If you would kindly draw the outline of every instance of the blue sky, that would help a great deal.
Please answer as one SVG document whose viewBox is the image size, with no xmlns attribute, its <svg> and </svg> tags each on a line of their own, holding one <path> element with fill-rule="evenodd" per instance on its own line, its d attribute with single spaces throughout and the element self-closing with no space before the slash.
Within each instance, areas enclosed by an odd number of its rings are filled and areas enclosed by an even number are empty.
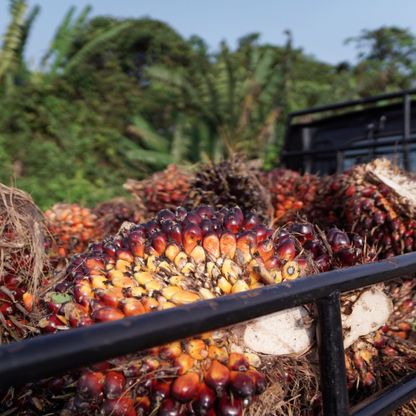
<svg viewBox="0 0 416 416">
<path fill-rule="evenodd" d="M 255 0 L 63 0 L 29 0 L 29 5 L 40 4 L 42 11 L 33 28 L 26 55 L 33 66 L 45 52 L 56 28 L 68 8 L 72 5 L 77 5 L 79 10 L 88 3 L 93 6 L 92 15 L 111 15 L 121 17 L 136 17 L 149 16 L 167 22 L 186 38 L 195 33 L 204 38 L 214 50 L 223 38 L 234 47 L 238 38 L 250 32 L 259 32 L 263 41 L 282 45 L 285 39 L 283 33 L 286 28 L 293 32 L 295 46 L 301 47 L 308 53 L 326 62 L 335 63 L 345 60 L 355 61 L 355 51 L 352 45 L 347 46 L 343 45 L 344 38 L 356 35 L 364 28 L 374 29 L 382 25 L 396 25 L 409 28 L 416 33 L 416 0 L 410 0 Z M 8 0 L 0 0 L 0 33 L 4 32 L 8 19 Z"/>
</svg>

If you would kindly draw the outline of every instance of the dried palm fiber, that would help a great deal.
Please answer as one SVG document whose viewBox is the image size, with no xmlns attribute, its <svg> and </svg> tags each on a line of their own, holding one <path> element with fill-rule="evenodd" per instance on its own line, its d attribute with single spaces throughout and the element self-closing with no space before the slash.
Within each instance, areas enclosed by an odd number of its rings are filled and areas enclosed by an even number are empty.
<svg viewBox="0 0 416 416">
<path fill-rule="evenodd" d="M 143 180 L 128 179 L 123 187 L 132 194 L 136 200 L 139 210 L 149 218 L 153 216 L 162 209 L 174 209 L 181 205 L 188 192 L 193 175 L 190 171 L 186 170 L 175 165 L 170 165 L 163 171 L 154 173 L 151 177 Z"/>
<path fill-rule="evenodd" d="M 258 177 L 259 173 L 258 169 L 239 155 L 233 155 L 219 163 L 208 163 L 200 167 L 191 183 L 189 192 L 184 203 L 188 208 L 195 208 L 202 204 L 208 204 L 218 209 L 231 207 L 237 205 L 245 212 L 252 211 L 256 212 L 262 219 L 270 221 L 273 216 L 273 208 L 271 202 L 270 195 L 266 188 L 262 185 Z"/>
<path fill-rule="evenodd" d="M 416 208 L 416 199 L 415 194 L 416 182 L 405 172 L 400 170 L 387 160 L 379 159 L 365 165 L 359 165 L 344 173 L 323 179 L 321 188 L 316 199 L 316 203 L 311 211 L 310 216 L 323 223 L 335 223 L 349 232 L 354 232 L 367 240 L 371 246 L 376 246 L 380 258 L 385 258 L 415 250 L 416 222 L 415 216 Z"/>
<path fill-rule="evenodd" d="M 35 312 L 35 307 L 41 286 L 44 282 L 44 272 L 48 266 L 45 250 L 45 242 L 46 230 L 43 215 L 28 194 L 18 189 L 0 184 L 0 329 L 0 342 L 3 343 L 23 338 L 36 332 L 32 322 Z"/>
</svg>

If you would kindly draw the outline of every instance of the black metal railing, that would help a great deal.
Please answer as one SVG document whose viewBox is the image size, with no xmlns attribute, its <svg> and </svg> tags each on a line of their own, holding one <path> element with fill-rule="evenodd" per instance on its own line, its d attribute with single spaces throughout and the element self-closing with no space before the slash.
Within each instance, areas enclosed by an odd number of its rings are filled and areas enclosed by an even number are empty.
<svg viewBox="0 0 416 416">
<path fill-rule="evenodd" d="M 332 271 L 279 284 L 199 302 L 162 311 L 44 336 L 10 344 L 0 347 L 0 388 L 27 383 L 107 359 L 161 345 L 173 341 L 242 322 L 289 308 L 309 303 L 316 303 L 318 314 L 318 342 L 323 410 L 324 416 L 357 416 L 386 415 L 416 395 L 416 374 L 410 375 L 397 384 L 370 398 L 353 409 L 349 409 L 339 298 L 341 293 L 364 287 L 403 276 L 413 276 L 416 272 L 416 252 L 392 258 L 385 261 Z"/>
</svg>

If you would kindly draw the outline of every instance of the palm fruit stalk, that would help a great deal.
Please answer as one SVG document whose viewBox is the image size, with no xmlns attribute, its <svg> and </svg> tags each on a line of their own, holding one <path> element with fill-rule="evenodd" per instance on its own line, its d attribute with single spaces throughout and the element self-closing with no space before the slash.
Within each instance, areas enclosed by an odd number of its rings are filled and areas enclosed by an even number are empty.
<svg viewBox="0 0 416 416">
<path fill-rule="evenodd" d="M 380 258 L 386 258 L 415 250 L 416 222 L 415 215 L 416 211 L 415 182 L 409 178 L 407 174 L 395 168 L 387 160 L 377 160 L 368 164 L 355 167 L 349 171 L 326 179 L 317 199 L 317 203 L 310 214 L 314 218 L 318 218 L 323 222 L 337 224 L 349 232 L 356 233 L 377 249 Z"/>
<path fill-rule="evenodd" d="M 274 212 L 273 216 L 275 224 L 283 224 L 289 221 L 294 221 L 298 215 L 311 210 L 315 199 L 319 181 L 317 176 L 305 173 L 304 175 L 294 171 L 282 168 L 277 168 L 267 172 L 262 173 L 259 177 L 261 182 L 271 195 L 271 201 Z"/>
<path fill-rule="evenodd" d="M 65 258 L 73 254 L 82 252 L 87 248 L 88 244 L 99 236 L 99 231 L 97 227 L 97 216 L 88 208 L 80 206 L 76 204 L 57 204 L 45 212 L 45 217 L 49 231 L 52 237 L 52 241 L 50 245 L 50 257 Z"/>
<path fill-rule="evenodd" d="M 271 220 L 273 210 L 271 204 L 270 195 L 266 188 L 260 183 L 258 170 L 251 164 L 239 155 L 234 155 L 219 163 L 209 163 L 202 166 L 198 170 L 191 184 L 190 189 L 184 204 L 189 208 L 195 208 L 202 204 L 208 204 L 218 209 L 231 207 L 238 205 L 245 212 L 254 211 L 263 219 Z"/>
<path fill-rule="evenodd" d="M 182 204 L 188 192 L 193 175 L 189 172 L 174 165 L 170 165 L 163 171 L 154 173 L 151 177 L 140 181 L 129 178 L 123 187 L 134 196 L 141 212 L 146 214 L 149 219 L 163 209 L 174 209 Z"/>
</svg>

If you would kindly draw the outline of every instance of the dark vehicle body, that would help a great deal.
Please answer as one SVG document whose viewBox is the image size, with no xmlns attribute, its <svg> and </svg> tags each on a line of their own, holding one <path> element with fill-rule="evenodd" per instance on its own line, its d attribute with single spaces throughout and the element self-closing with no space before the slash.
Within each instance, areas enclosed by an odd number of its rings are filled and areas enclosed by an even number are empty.
<svg viewBox="0 0 416 416">
<path fill-rule="evenodd" d="M 283 166 L 296 171 L 323 174 L 330 174 L 343 171 L 356 164 L 367 162 L 377 157 L 386 157 L 393 160 L 400 166 L 407 170 L 416 171 L 416 111 L 412 111 L 412 101 L 416 95 L 415 89 L 320 107 L 290 113 L 288 117 L 282 159 Z"/>
</svg>

